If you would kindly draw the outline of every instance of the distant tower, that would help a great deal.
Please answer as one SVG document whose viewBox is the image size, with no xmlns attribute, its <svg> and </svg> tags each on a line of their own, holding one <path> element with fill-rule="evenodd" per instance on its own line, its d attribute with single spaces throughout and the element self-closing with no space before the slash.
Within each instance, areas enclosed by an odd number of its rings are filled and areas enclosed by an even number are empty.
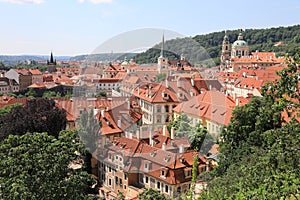
<svg viewBox="0 0 300 200">
<path fill-rule="evenodd" d="M 226 32 L 225 30 L 225 34 L 222 44 L 222 51 L 220 60 L 221 62 L 221 66 L 222 68 L 226 67 L 227 60 L 228 62 L 230 58 L 230 42 Z"/>
<path fill-rule="evenodd" d="M 51 73 L 58 71 L 56 69 L 56 60 L 53 59 L 53 54 L 51 51 L 50 60 L 47 60 L 48 72 Z"/>
<path fill-rule="evenodd" d="M 168 64 L 168 60 L 169 59 L 165 58 L 164 53 L 164 35 L 163 33 L 162 40 L 161 53 L 159 58 L 158 59 L 158 71 L 160 74 L 163 70 L 167 70 Z"/>
<path fill-rule="evenodd" d="M 232 58 L 241 57 L 248 57 L 249 55 L 249 47 L 247 42 L 245 41 L 244 40 L 242 32 L 240 32 L 237 40 L 233 43 L 232 47 L 231 56 Z"/>
</svg>

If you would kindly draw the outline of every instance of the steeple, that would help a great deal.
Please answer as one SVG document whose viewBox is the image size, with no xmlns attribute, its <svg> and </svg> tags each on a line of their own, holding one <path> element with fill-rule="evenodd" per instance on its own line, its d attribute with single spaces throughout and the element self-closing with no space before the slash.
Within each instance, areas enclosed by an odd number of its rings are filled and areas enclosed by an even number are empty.
<svg viewBox="0 0 300 200">
<path fill-rule="evenodd" d="M 54 63 L 53 54 L 51 50 L 50 61 L 50 63 Z"/>
<path fill-rule="evenodd" d="M 225 31 L 224 40 L 223 38 L 222 47 L 222 51 L 220 59 L 221 63 L 220 62 L 221 66 L 220 70 L 223 71 L 225 68 L 230 58 L 230 43 L 229 39 L 227 35 L 227 31 Z"/>
<path fill-rule="evenodd" d="M 162 41 L 161 52 L 160 57 L 163 58 L 164 58 L 164 34 L 163 32 Z"/>
<path fill-rule="evenodd" d="M 50 60 L 47 60 L 48 70 L 49 74 L 50 73 L 56 72 L 56 60 L 54 60 L 52 51 L 51 50 Z"/>
</svg>

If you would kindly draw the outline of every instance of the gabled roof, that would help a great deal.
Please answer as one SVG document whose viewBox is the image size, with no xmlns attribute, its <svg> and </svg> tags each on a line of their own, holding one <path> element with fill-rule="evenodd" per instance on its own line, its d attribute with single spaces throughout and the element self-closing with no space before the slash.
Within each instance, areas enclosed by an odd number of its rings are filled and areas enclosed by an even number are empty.
<svg viewBox="0 0 300 200">
<path fill-rule="evenodd" d="M 136 97 L 140 98 L 152 103 L 158 103 L 175 102 L 179 102 L 179 101 L 175 93 L 168 88 L 166 87 L 164 83 L 147 83 L 149 84 L 144 84 L 134 90 L 133 93 Z"/>
<path fill-rule="evenodd" d="M 174 112 L 179 113 L 183 112 L 187 114 L 195 116 L 201 118 L 205 118 L 220 124 L 227 125 L 230 121 L 231 115 L 232 117 L 232 111 L 234 108 L 236 104 L 235 100 L 231 97 L 224 94 L 218 91 L 209 91 L 202 93 L 186 102 L 183 102 L 173 109 Z"/>
<path fill-rule="evenodd" d="M 36 69 L 29 69 L 29 72 L 33 75 L 42 75 L 42 71 L 41 73 L 40 70 Z"/>
</svg>

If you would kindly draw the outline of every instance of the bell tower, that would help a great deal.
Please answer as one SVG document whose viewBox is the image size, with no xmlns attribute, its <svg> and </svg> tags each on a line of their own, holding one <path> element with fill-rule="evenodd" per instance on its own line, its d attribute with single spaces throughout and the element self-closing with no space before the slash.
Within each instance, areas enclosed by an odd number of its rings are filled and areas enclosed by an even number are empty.
<svg viewBox="0 0 300 200">
<path fill-rule="evenodd" d="M 226 32 L 225 30 L 225 34 L 222 44 L 222 51 L 220 60 L 221 62 L 221 67 L 224 68 L 226 67 L 227 60 L 228 62 L 230 58 L 230 42 Z"/>
<path fill-rule="evenodd" d="M 161 73 L 162 71 L 166 71 L 168 67 L 168 60 L 164 55 L 164 35 L 163 33 L 162 40 L 161 53 L 159 58 L 158 59 L 158 72 Z"/>
<path fill-rule="evenodd" d="M 56 60 L 54 60 L 53 55 L 53 54 L 51 51 L 50 60 L 47 60 L 47 62 L 48 72 L 51 73 L 56 72 Z"/>
</svg>

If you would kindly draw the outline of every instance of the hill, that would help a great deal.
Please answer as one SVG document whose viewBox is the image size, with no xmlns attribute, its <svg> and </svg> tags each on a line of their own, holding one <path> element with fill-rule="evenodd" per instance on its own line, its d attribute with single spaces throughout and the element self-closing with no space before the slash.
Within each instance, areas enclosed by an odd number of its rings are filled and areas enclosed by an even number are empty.
<svg viewBox="0 0 300 200">
<path fill-rule="evenodd" d="M 108 53 L 102 53 L 100 54 L 93 54 L 81 55 L 75 56 L 70 58 L 71 61 L 84 61 L 101 62 L 108 62 L 120 60 L 124 60 L 125 56 L 126 57 L 129 59 L 136 55 L 135 53 L 112 53 L 114 54 Z"/>
<path fill-rule="evenodd" d="M 291 56 L 300 51 L 300 25 L 293 25 L 295 26 L 260 29 L 247 29 L 243 31 L 244 39 L 248 42 L 250 51 L 256 51 L 254 50 L 276 52 L 280 56 L 289 53 Z M 200 64 L 211 58 L 214 63 L 219 64 L 219 59 L 221 52 L 221 45 L 226 31 L 222 31 L 201 35 L 197 35 L 192 37 L 172 39 L 165 42 L 165 49 L 178 56 L 182 53 L 188 61 L 196 65 Z M 150 63 L 157 62 L 157 58 L 159 57 L 161 44 L 158 44 L 144 52 L 133 57 L 137 63 Z M 228 30 L 227 34 L 231 43 L 233 43 L 236 39 L 241 30 Z M 275 45 L 280 42 L 280 45 Z"/>
</svg>

